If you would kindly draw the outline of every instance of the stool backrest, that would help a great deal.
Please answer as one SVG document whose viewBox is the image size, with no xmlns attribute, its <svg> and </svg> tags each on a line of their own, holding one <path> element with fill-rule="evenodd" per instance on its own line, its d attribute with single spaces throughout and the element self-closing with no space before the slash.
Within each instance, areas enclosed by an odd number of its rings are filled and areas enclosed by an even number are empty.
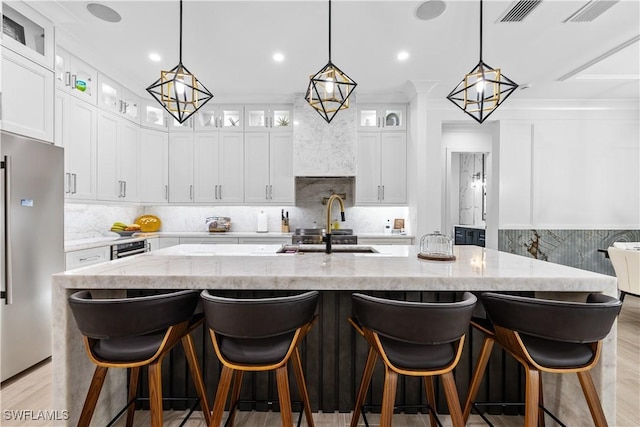
<svg viewBox="0 0 640 427">
<path fill-rule="evenodd" d="M 201 294 L 205 316 L 208 327 L 220 335 L 237 338 L 264 338 L 276 336 L 291 332 L 311 321 L 317 309 L 319 293 L 314 291 L 292 296 L 250 299 L 240 299 L 214 296 L 205 290 Z"/>
<path fill-rule="evenodd" d="M 468 331 L 469 323 L 477 299 L 473 294 L 465 292 L 461 301 L 446 303 L 427 303 L 391 300 L 379 298 L 357 293 L 353 294 L 352 299 L 354 314 L 362 326 L 375 332 L 382 336 L 413 343 L 434 345 L 456 341 Z"/>
<path fill-rule="evenodd" d="M 618 280 L 618 286 L 619 290 L 636 295 L 640 296 L 640 250 L 635 249 L 622 249 L 615 247 L 608 247 L 608 253 Z"/>
<path fill-rule="evenodd" d="M 522 333 L 550 340 L 579 343 L 589 343 L 596 342 L 607 336 L 621 308 L 621 302 L 616 298 L 600 294 L 589 294 L 586 303 L 548 300 L 543 299 L 492 293 L 484 293 L 481 297 L 482 302 L 491 321 L 496 325 Z"/>
<path fill-rule="evenodd" d="M 191 319 L 199 301 L 199 291 L 192 291 L 188 290 L 164 294 L 138 297 L 107 299 L 94 299 L 89 291 L 76 292 L 69 297 L 69 304 L 78 327 L 83 335 L 96 339 L 105 339 L 118 337 L 142 335 L 158 331 Z"/>
</svg>

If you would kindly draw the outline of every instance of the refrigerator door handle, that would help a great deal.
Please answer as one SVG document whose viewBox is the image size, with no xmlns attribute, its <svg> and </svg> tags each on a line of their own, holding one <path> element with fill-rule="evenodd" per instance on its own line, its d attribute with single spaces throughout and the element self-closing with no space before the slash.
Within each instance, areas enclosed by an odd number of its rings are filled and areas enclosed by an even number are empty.
<svg viewBox="0 0 640 427">
<path fill-rule="evenodd" d="M 0 296 L 5 299 L 5 305 L 12 305 L 12 276 L 11 229 L 9 226 L 11 223 L 10 212 L 11 190 L 11 156 L 4 156 L 2 164 L 4 175 L 4 229 L 4 256 L 5 268 L 4 273 L 5 289 Z"/>
</svg>

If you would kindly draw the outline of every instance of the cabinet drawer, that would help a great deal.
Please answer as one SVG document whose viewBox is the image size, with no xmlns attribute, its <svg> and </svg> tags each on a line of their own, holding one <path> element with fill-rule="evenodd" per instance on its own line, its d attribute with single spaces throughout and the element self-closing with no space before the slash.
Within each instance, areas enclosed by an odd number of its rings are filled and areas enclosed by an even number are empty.
<svg viewBox="0 0 640 427">
<path fill-rule="evenodd" d="M 413 237 L 401 237 L 379 238 L 362 238 L 358 237 L 358 244 L 367 245 L 413 245 Z"/>
<path fill-rule="evenodd" d="M 242 237 L 238 239 L 240 244 L 291 244 L 291 238 L 281 237 Z"/>
<path fill-rule="evenodd" d="M 238 238 L 234 237 L 219 237 L 180 237 L 180 244 L 238 244 Z"/>
<path fill-rule="evenodd" d="M 69 270 L 105 262 L 110 260 L 110 246 L 103 246 L 103 247 L 67 252 L 65 256 L 65 266 L 66 270 Z"/>
</svg>

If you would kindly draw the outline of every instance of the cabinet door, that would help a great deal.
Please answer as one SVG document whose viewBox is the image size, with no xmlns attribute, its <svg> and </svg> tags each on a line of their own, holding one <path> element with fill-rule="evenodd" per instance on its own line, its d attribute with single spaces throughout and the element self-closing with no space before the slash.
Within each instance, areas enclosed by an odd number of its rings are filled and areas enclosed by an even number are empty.
<svg viewBox="0 0 640 427">
<path fill-rule="evenodd" d="M 139 125 L 122 120 L 120 124 L 120 131 L 118 141 L 119 178 L 123 185 L 122 194 L 122 200 L 131 201 L 139 201 L 138 173 L 139 167 L 138 161 L 139 157 Z"/>
<path fill-rule="evenodd" d="M 389 104 L 381 107 L 379 111 L 379 115 L 381 119 L 382 129 L 385 131 L 393 131 L 406 130 L 406 105 L 402 104 Z"/>
<path fill-rule="evenodd" d="M 169 115 L 168 116 L 169 128 L 171 132 L 193 132 L 195 122 L 197 113 L 193 115 L 188 119 L 181 124 L 173 116 Z"/>
<path fill-rule="evenodd" d="M 232 132 L 227 133 L 221 131 L 219 135 L 218 176 L 218 202 L 223 203 L 242 203 L 244 200 L 244 136 L 242 133 Z"/>
<path fill-rule="evenodd" d="M 56 87 L 67 91 L 73 95 L 92 103 L 96 103 L 96 94 L 97 70 L 57 45 L 55 59 L 55 67 Z"/>
<path fill-rule="evenodd" d="M 168 134 L 162 131 L 147 129 L 142 129 L 140 141 L 139 176 L 139 192 L 141 201 L 147 203 L 168 203 Z"/>
<path fill-rule="evenodd" d="M 15 38 L 10 36 L 11 30 L 7 27 L 0 36 L 0 39 L 3 46 L 16 52 L 28 59 L 45 67 L 50 70 L 54 68 L 54 26 L 52 22 L 32 8 L 24 1 L 3 1 L 1 5 L 1 11 L 3 16 L 13 21 L 21 32 L 22 40 L 18 40 L 19 36 L 16 34 Z M 8 25 L 4 21 L 3 26 Z"/>
<path fill-rule="evenodd" d="M 356 198 L 356 204 L 378 204 L 381 196 L 380 175 L 380 133 L 358 133 L 357 154 Z"/>
<path fill-rule="evenodd" d="M 53 143 L 54 135 L 53 123 L 54 119 L 54 73 L 31 61 L 20 56 L 8 49 L 2 49 L 1 78 L 2 95 L 1 122 L 2 129 L 22 135 Z"/>
<path fill-rule="evenodd" d="M 120 85 L 113 80 L 102 74 L 99 75 L 98 106 L 101 108 L 120 114 L 122 109 L 121 106 L 122 95 Z"/>
<path fill-rule="evenodd" d="M 217 202 L 218 168 L 219 159 L 218 148 L 219 143 L 217 131 L 214 132 L 194 135 L 194 202 Z"/>
<path fill-rule="evenodd" d="M 258 133 L 249 133 L 245 134 L 245 178 L 244 182 L 245 188 L 245 202 L 250 203 L 258 203 L 262 204 L 266 203 L 269 199 L 270 190 L 269 185 L 269 132 L 260 132 Z"/>
<path fill-rule="evenodd" d="M 383 133 L 381 136 L 381 168 L 380 172 L 381 194 L 380 198 L 382 203 L 394 205 L 406 203 L 407 174 L 406 169 L 407 164 L 406 153 L 406 132 L 399 132 L 397 133 Z"/>
<path fill-rule="evenodd" d="M 357 115 L 358 119 L 358 126 L 359 130 L 377 130 L 380 126 L 380 120 L 378 114 L 378 107 L 374 105 L 361 104 L 363 105 L 358 106 L 358 111 Z"/>
<path fill-rule="evenodd" d="M 182 133 L 170 134 L 169 139 L 169 201 L 172 203 L 193 203 L 194 182 L 193 167 L 194 152 L 193 135 Z"/>
<path fill-rule="evenodd" d="M 279 105 L 271 105 L 269 109 L 269 125 L 270 131 L 275 132 L 273 131 L 291 132 L 293 127 L 293 106 L 289 104 L 281 104 Z"/>
<path fill-rule="evenodd" d="M 295 188 L 293 172 L 293 133 L 270 133 L 270 140 L 270 202 L 284 204 L 294 204 L 294 198 Z"/>
<path fill-rule="evenodd" d="M 265 131 L 269 126 L 269 109 L 267 105 L 245 105 L 245 122 L 244 127 L 245 131 Z"/>
<path fill-rule="evenodd" d="M 121 200 L 123 193 L 123 187 L 119 177 L 118 166 L 118 144 L 119 122 L 120 118 L 107 112 L 100 111 L 98 115 L 97 160 L 97 199 L 116 201 Z"/>
<path fill-rule="evenodd" d="M 75 98 L 67 96 L 68 108 L 63 109 L 61 122 L 63 126 L 62 132 L 62 144 L 65 149 L 65 158 L 68 187 L 68 197 L 73 199 L 90 200 L 96 200 L 96 161 L 97 139 L 97 108 L 94 106 Z"/>
<path fill-rule="evenodd" d="M 217 116 L 218 118 L 218 127 L 221 131 L 230 132 L 242 132 L 244 129 L 244 109 L 242 105 L 219 105 Z"/>
<path fill-rule="evenodd" d="M 139 115 L 140 111 L 140 98 L 132 92 L 127 89 L 121 88 L 121 94 L 120 113 L 127 119 L 135 123 L 139 123 L 140 121 Z"/>
<path fill-rule="evenodd" d="M 213 104 L 207 103 L 197 111 L 193 117 L 195 117 L 195 130 L 213 131 L 218 129 L 218 106 Z"/>
<path fill-rule="evenodd" d="M 141 100 L 140 115 L 140 122 L 141 126 L 163 130 L 167 130 L 168 126 L 167 114 L 165 109 L 155 100 Z"/>
</svg>

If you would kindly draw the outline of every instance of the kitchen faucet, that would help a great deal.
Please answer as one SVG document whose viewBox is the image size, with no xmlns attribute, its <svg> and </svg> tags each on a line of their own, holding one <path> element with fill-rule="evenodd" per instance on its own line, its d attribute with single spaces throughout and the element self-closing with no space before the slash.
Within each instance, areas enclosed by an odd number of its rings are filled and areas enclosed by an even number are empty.
<svg viewBox="0 0 640 427">
<path fill-rule="evenodd" d="M 338 194 L 334 194 L 329 197 L 327 204 L 326 219 L 326 231 L 325 236 L 326 248 L 325 253 L 330 254 L 332 251 L 331 242 L 332 244 L 331 223 L 331 211 L 333 202 L 336 200 L 339 202 L 341 215 L 341 221 L 345 222 L 344 204 L 343 200 Z"/>
</svg>

